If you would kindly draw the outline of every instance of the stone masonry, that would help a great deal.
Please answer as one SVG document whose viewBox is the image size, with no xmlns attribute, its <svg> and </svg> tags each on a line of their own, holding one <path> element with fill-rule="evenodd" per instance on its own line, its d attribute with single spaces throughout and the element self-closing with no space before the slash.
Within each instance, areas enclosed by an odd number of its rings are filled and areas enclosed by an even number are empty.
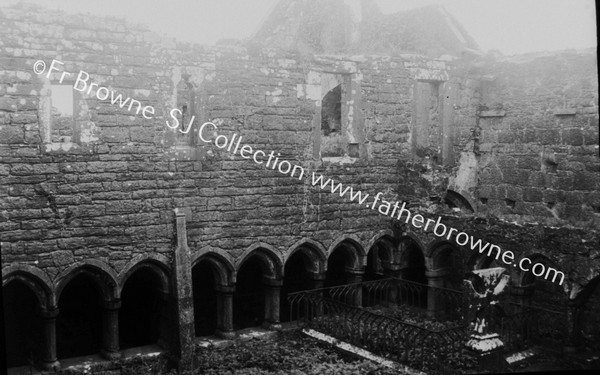
<svg viewBox="0 0 600 375">
<path fill-rule="evenodd" d="M 325 278 L 328 257 L 342 247 L 348 254 L 344 270 L 360 281 L 370 255 L 378 251 L 382 266 L 377 272 L 399 276 L 407 266 L 403 251 L 415 243 L 424 257 L 430 284 L 435 285 L 446 266 L 438 261 L 440 247 L 450 246 L 467 269 L 490 263 L 467 249 L 434 237 L 339 195 L 268 168 L 199 140 L 198 127 L 209 120 L 218 126 L 218 134 L 242 136 L 245 143 L 323 176 L 372 195 L 382 191 L 386 199 L 407 201 L 412 211 L 435 219 L 441 214 L 445 223 L 513 251 L 519 259 L 527 255 L 563 271 L 567 277 L 559 292 L 572 307 L 570 346 L 580 345 L 577 315 L 594 292 L 600 271 L 600 163 L 598 157 L 598 77 L 595 51 L 567 51 L 507 57 L 480 53 L 470 37 L 465 45 L 450 39 L 418 49 L 407 45 L 373 45 L 359 20 L 344 21 L 344 35 L 336 27 L 302 39 L 270 38 L 279 28 L 275 17 L 251 40 L 206 46 L 182 43 L 157 36 L 147 28 L 114 19 L 70 14 L 24 5 L 0 8 L 0 232 L 3 286 L 17 280 L 26 283 L 37 297 L 47 345 L 39 351 L 43 368 L 57 368 L 60 360 L 55 343 L 61 293 L 80 273 L 91 277 L 98 284 L 102 301 L 102 354 L 109 359 L 120 356 L 118 317 L 122 292 L 129 277 L 145 267 L 156 273 L 167 324 L 159 341 L 185 369 L 194 337 L 192 268 L 206 261 L 214 269 L 218 310 L 217 333 L 229 338 L 234 334 L 233 315 L 237 273 L 248 259 L 260 259 L 265 289 L 264 323 L 275 330 L 280 325 L 279 301 L 287 260 L 300 251 L 310 259 L 306 267 L 317 287 Z M 64 62 L 65 72 L 87 71 L 92 81 L 155 108 L 157 114 L 150 120 L 111 103 L 72 89 L 73 120 L 60 123 L 48 104 L 60 76 L 36 75 L 31 68 L 38 59 L 50 64 L 53 59 Z M 335 86 L 341 85 L 341 128 L 336 139 L 338 155 L 321 156 L 328 139 L 321 132 L 321 99 Z M 187 135 L 167 126 L 172 108 L 180 109 L 180 122 L 187 124 L 194 115 L 195 124 Z M 511 269 L 514 290 L 530 285 L 531 279 Z M 362 22 L 377 24 L 378 15 L 365 0 Z M 450 18 L 433 7 L 417 14 L 443 20 Z M 303 1 L 282 1 L 276 14 L 286 14 L 286 7 L 302 7 Z M 421 45 L 437 39 L 419 33 Z M 70 89 L 76 81 L 73 74 L 62 83 Z M 298 45 L 286 45 L 286 40 L 314 41 Z M 406 41 L 414 30 L 409 28 L 401 33 Z M 389 32 L 390 19 L 380 23 Z M 285 32 L 303 34 L 302 27 Z M 359 53 L 370 44 L 369 54 Z"/>
</svg>

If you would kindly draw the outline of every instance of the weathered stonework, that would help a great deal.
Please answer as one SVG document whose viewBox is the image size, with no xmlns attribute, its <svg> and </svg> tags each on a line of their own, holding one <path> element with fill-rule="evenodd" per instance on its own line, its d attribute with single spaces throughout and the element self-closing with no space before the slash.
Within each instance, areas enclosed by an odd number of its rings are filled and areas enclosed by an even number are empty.
<svg viewBox="0 0 600 375">
<path fill-rule="evenodd" d="M 104 333 L 105 349 L 118 353 L 118 322 L 114 316 L 129 276 L 146 267 L 154 273 L 165 309 L 160 312 L 169 325 L 158 333 L 160 342 L 188 366 L 194 309 L 190 271 L 202 264 L 210 269 L 218 314 L 216 331 L 226 337 L 234 336 L 236 283 L 241 269 L 258 258 L 265 298 L 262 319 L 273 329 L 280 323 L 279 301 L 286 288 L 285 275 L 296 254 L 301 254 L 311 285 L 322 287 L 331 254 L 344 250 L 347 280 L 361 280 L 371 254 L 379 258 L 376 273 L 398 276 L 412 266 L 408 254 L 415 247 L 424 261 L 431 286 L 451 286 L 442 280 L 448 267 L 441 255 L 451 250 L 465 270 L 489 267 L 490 260 L 458 245 L 413 229 L 358 203 L 245 159 L 198 139 L 198 126 L 209 120 L 218 126 L 218 134 L 238 134 L 255 149 L 274 152 L 291 163 L 374 196 L 379 191 L 389 199 L 407 201 L 412 211 L 434 219 L 441 214 L 446 224 L 524 256 L 540 257 L 567 275 L 562 297 L 583 305 L 595 289 L 599 275 L 600 165 L 598 158 L 598 106 L 596 56 L 588 51 L 503 58 L 472 53 L 436 58 L 412 53 L 376 54 L 340 53 L 335 40 L 324 43 L 318 55 L 294 45 L 271 48 L 260 35 L 245 45 L 199 46 L 161 39 L 147 29 L 111 19 L 77 16 L 20 5 L 0 9 L 0 226 L 3 286 L 14 280 L 26 280 L 36 294 L 43 315 L 53 317 L 63 291 L 78 274 L 86 274 L 100 285 L 104 320 L 113 331 Z M 33 74 L 32 65 L 39 59 L 49 64 L 54 58 L 65 63 L 65 72 L 87 71 L 93 81 L 156 108 L 151 121 L 101 99 L 74 92 L 74 131 L 53 121 L 47 90 L 59 78 Z M 343 84 L 339 157 L 322 157 L 321 101 L 333 85 Z M 181 110 L 179 119 L 186 127 L 193 115 L 197 120 L 188 135 L 169 127 L 173 107 Z M 514 287 L 528 286 L 530 277 L 511 269 Z M 57 367 L 56 347 L 43 355 L 44 367 Z M 435 45 L 424 52 L 455 52 L 462 47 L 449 42 L 448 51 Z M 56 322 L 48 317 L 45 333 L 51 342 Z M 64 84 L 74 85 L 72 76 Z"/>
</svg>

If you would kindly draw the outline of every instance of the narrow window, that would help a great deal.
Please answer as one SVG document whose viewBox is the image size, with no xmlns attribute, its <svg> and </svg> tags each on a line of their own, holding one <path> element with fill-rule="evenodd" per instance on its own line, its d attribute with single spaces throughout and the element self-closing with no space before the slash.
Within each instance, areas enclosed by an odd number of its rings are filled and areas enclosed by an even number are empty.
<svg viewBox="0 0 600 375">
<path fill-rule="evenodd" d="M 65 85 L 51 85 L 51 142 L 56 142 L 60 143 L 65 142 L 76 142 L 75 131 L 73 90 L 71 86 Z"/>
</svg>

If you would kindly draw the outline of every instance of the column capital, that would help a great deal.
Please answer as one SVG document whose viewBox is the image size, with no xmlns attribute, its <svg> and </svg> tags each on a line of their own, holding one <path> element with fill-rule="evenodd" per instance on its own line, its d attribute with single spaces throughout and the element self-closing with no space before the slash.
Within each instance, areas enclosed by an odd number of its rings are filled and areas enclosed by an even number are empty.
<svg viewBox="0 0 600 375">
<path fill-rule="evenodd" d="M 358 275 L 362 276 L 365 272 L 364 269 L 358 269 L 350 267 L 346 267 L 345 270 L 346 273 L 353 275 Z"/>
<path fill-rule="evenodd" d="M 381 264 L 384 270 L 389 271 L 401 271 L 410 267 L 408 264 L 404 262 L 403 263 L 399 263 L 387 261 L 382 261 Z"/>
<path fill-rule="evenodd" d="M 447 268 L 443 268 L 443 269 L 430 270 L 426 270 L 425 272 L 425 276 L 429 279 L 435 279 L 444 277 L 451 273 L 451 270 Z"/>
<path fill-rule="evenodd" d="M 266 278 L 266 277 L 262 279 L 265 286 L 279 288 L 283 285 L 283 281 L 280 279 Z"/>
<path fill-rule="evenodd" d="M 40 311 L 40 316 L 44 319 L 54 319 L 58 316 L 59 312 L 59 311 L 58 307 L 54 306 L 50 307 L 49 307 Z"/>
<path fill-rule="evenodd" d="M 119 299 L 115 299 L 117 300 L 105 301 L 103 303 L 103 308 L 107 310 L 117 310 L 121 308 L 121 300 Z"/>
<path fill-rule="evenodd" d="M 308 278 L 314 281 L 325 280 L 326 278 L 326 273 L 324 272 L 308 272 Z"/>
<path fill-rule="evenodd" d="M 215 288 L 217 292 L 227 294 L 233 294 L 235 291 L 235 285 L 217 285 Z"/>
</svg>

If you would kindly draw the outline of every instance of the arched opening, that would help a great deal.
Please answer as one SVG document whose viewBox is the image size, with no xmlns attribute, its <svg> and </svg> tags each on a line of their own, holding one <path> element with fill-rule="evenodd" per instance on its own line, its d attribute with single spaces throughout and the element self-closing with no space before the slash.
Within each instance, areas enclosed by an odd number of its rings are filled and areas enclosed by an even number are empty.
<svg viewBox="0 0 600 375">
<path fill-rule="evenodd" d="M 460 318 L 463 314 L 463 295 L 461 292 L 465 272 L 461 256 L 460 249 L 448 243 L 442 243 L 432 250 L 431 257 L 432 255 L 430 275 L 428 275 L 428 297 L 427 308 L 430 316 L 443 320 L 455 320 Z"/>
<path fill-rule="evenodd" d="M 280 318 L 282 322 L 286 322 L 297 319 L 302 316 L 302 312 L 298 309 L 290 309 L 290 304 L 288 300 L 288 294 L 296 292 L 315 288 L 315 283 L 312 279 L 309 270 L 315 266 L 310 263 L 314 262 L 306 252 L 310 250 L 301 249 L 295 252 L 287 261 L 285 265 L 283 284 L 281 289 L 280 308 L 281 313 Z"/>
<path fill-rule="evenodd" d="M 192 277 L 194 308 L 195 330 L 195 336 L 206 336 L 214 334 L 218 327 L 218 296 L 216 288 L 217 286 L 217 273 L 214 266 L 209 260 L 205 259 L 197 263 L 192 269 Z"/>
<path fill-rule="evenodd" d="M 352 266 L 352 255 L 347 247 L 343 246 L 339 246 L 329 255 L 325 283 L 325 287 L 330 287 L 348 284 L 350 280 L 349 280 L 346 268 Z"/>
<path fill-rule="evenodd" d="M 65 358 L 81 356 L 98 353 L 101 349 L 102 327 L 102 298 L 100 290 L 95 281 L 88 274 L 82 273 L 73 278 L 63 289 L 58 302 L 59 312 L 56 329 L 58 358 Z"/>
<path fill-rule="evenodd" d="M 364 281 L 372 281 L 381 279 L 385 277 L 382 266 L 381 261 L 380 251 L 382 251 L 381 246 L 385 246 L 380 244 L 375 244 L 370 250 L 367 256 L 367 264 L 365 270 L 364 277 Z"/>
<path fill-rule="evenodd" d="M 235 330 L 261 325 L 265 318 L 265 295 L 266 289 L 263 280 L 263 265 L 262 261 L 258 255 L 253 255 L 243 263 L 237 274 L 236 288 L 233 299 L 233 321 Z"/>
<path fill-rule="evenodd" d="M 567 298 L 562 287 L 557 283 L 550 280 L 546 280 L 543 276 L 536 277 L 531 270 L 523 273 L 521 279 L 521 285 L 529 287 L 532 291 L 531 298 L 531 305 L 555 311 L 565 311 L 566 307 Z M 540 268 L 540 266 L 535 266 L 536 263 L 542 263 L 546 270 L 551 267 L 551 268 L 558 269 L 545 257 L 540 255 L 538 256 L 530 256 L 531 263 L 530 268 Z"/>
<path fill-rule="evenodd" d="M 404 281 L 405 279 L 409 283 L 402 283 L 403 287 L 401 291 L 401 299 L 403 303 L 424 309 L 427 305 L 427 282 L 425 260 L 423 253 L 417 243 L 408 237 L 402 241 L 400 246 L 402 261 L 405 267 L 402 272 Z"/>
<path fill-rule="evenodd" d="M 327 92 L 324 96 L 321 103 L 321 139 L 320 152 L 322 157 L 334 157 L 343 156 L 348 148 L 346 141 L 342 133 L 342 84 L 338 84 Z M 331 77 L 332 81 L 328 86 L 339 82 L 341 78 L 335 77 Z M 347 150 L 353 152 L 353 150 Z"/>
<path fill-rule="evenodd" d="M 382 264 L 383 258 L 386 258 L 386 249 L 388 254 L 391 254 L 391 249 L 386 248 L 389 244 L 384 241 L 379 241 L 373 245 L 367 255 L 367 262 L 363 279 L 366 284 L 363 285 L 362 290 L 362 306 L 367 307 L 376 306 L 386 302 L 390 293 L 388 284 L 383 283 L 379 283 L 375 281 L 385 278 L 384 270 Z"/>
<path fill-rule="evenodd" d="M 119 313 L 119 344 L 121 349 L 147 345 L 156 344 L 161 336 L 161 326 L 166 323 L 164 315 L 165 303 L 163 299 L 163 288 L 159 277 L 153 269 L 143 267 L 131 274 L 125 283 L 121 295 L 121 307 Z"/>
<path fill-rule="evenodd" d="M 443 244 L 434 251 L 433 270 L 444 271 L 443 281 L 440 286 L 450 289 L 461 290 L 465 271 L 460 254 L 460 250 L 449 244 Z"/>
<path fill-rule="evenodd" d="M 407 265 L 407 267 L 404 271 L 403 278 L 410 281 L 423 284 L 427 284 L 427 279 L 425 274 L 426 268 L 425 263 L 425 259 L 423 253 L 418 245 L 411 239 L 404 241 L 404 249 L 405 253 L 403 255 Z"/>
<path fill-rule="evenodd" d="M 461 211 L 472 213 L 475 211 L 472 206 L 466 198 L 462 195 L 452 190 L 447 190 L 444 200 L 447 205 L 451 208 L 457 208 Z"/>
<path fill-rule="evenodd" d="M 6 358 L 6 364 L 7 368 L 21 366 L 32 365 L 40 362 L 43 342 L 43 325 L 41 317 L 39 315 L 39 303 L 33 291 L 24 283 L 18 280 L 9 281 L 3 288 L 3 300 Z"/>
<path fill-rule="evenodd" d="M 322 100 L 321 113 L 321 126 L 322 134 L 325 136 L 339 135 L 341 132 L 341 115 L 342 86 L 341 83 L 326 93 Z"/>
<path fill-rule="evenodd" d="M 361 282 L 364 271 L 361 263 L 358 258 L 359 256 L 358 251 L 353 243 L 344 242 L 334 248 L 327 261 L 327 269 L 325 281 L 325 287 L 331 288 Z M 333 298 L 342 302 L 358 306 L 362 306 L 362 294 L 363 296 L 362 286 L 338 288 L 326 290 L 324 297 Z"/>
<path fill-rule="evenodd" d="M 559 284 L 543 278 L 543 276 L 535 276 L 531 270 L 521 273 L 520 286 L 531 293 L 520 301 L 519 306 L 514 306 L 527 314 L 526 324 L 528 331 L 528 338 L 538 345 L 555 350 L 562 350 L 567 336 L 567 327 L 565 323 L 567 319 L 567 296 L 562 288 Z M 550 267 L 557 269 L 544 255 L 534 255 L 528 257 L 532 263 L 528 266 L 532 269 L 538 269 L 541 267 L 534 264 L 538 263 L 543 264 L 546 270 Z"/>
</svg>

